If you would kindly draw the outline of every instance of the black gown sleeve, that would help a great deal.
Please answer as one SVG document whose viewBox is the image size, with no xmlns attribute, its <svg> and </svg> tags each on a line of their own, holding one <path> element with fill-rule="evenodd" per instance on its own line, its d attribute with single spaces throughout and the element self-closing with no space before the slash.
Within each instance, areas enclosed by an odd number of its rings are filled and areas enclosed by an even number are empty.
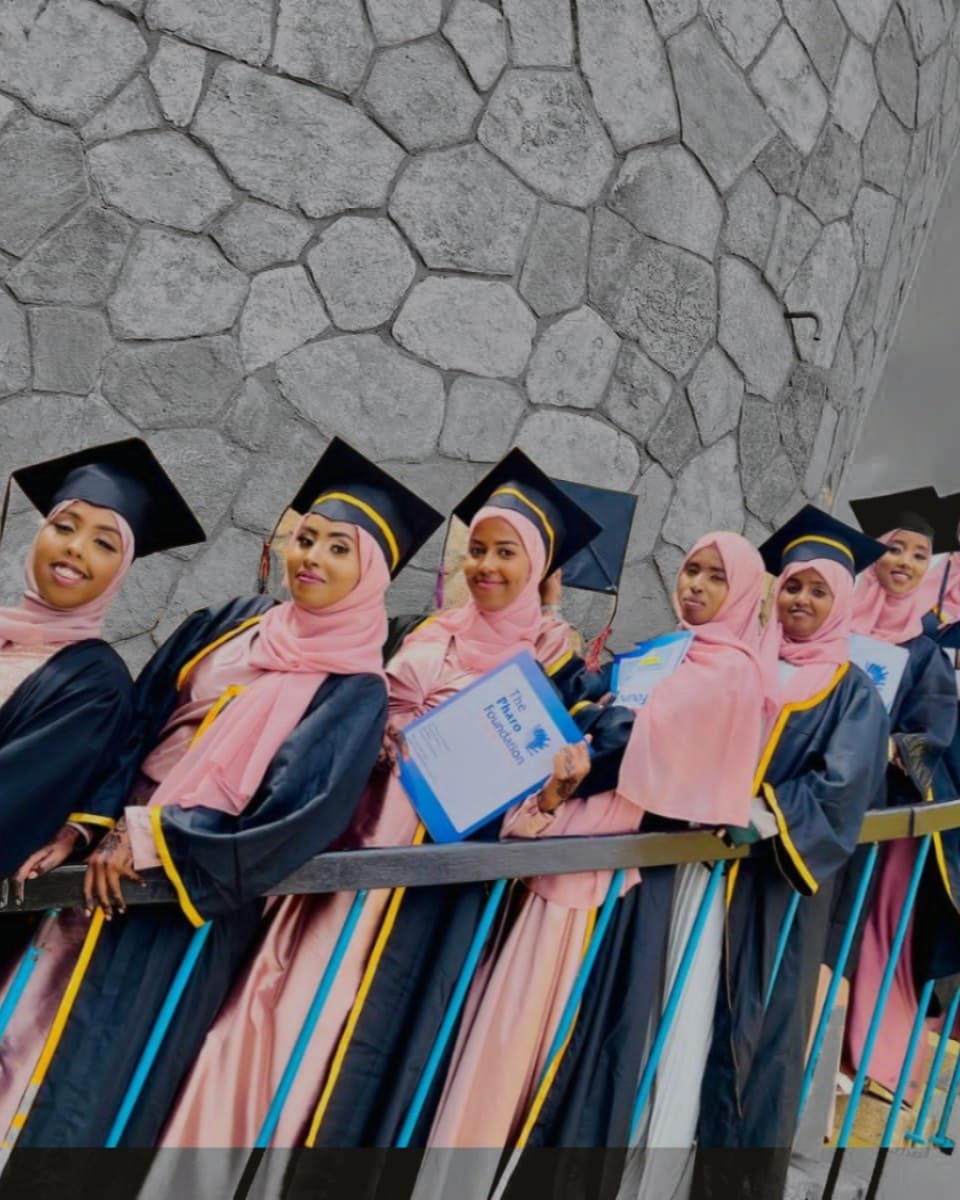
<svg viewBox="0 0 960 1200">
<path fill-rule="evenodd" d="M 832 721 L 831 734 L 809 770 L 773 784 L 767 779 L 761 785 L 761 793 L 776 817 L 780 835 L 773 842 L 773 853 L 781 873 L 794 890 L 811 896 L 846 863 L 855 850 L 864 814 L 883 784 L 888 730 L 887 714 L 877 691 L 865 678 L 852 688 L 847 704 L 826 718 Z"/>
<path fill-rule="evenodd" d="M 86 812 L 98 784 L 127 738 L 132 714 L 132 684 L 125 664 L 111 647 L 98 639 L 76 643 L 52 656 L 19 686 L 0 710 L 0 877 L 13 873 L 31 853 L 50 841 L 72 814 Z"/>
<path fill-rule="evenodd" d="M 903 683 L 892 713 L 892 736 L 897 747 L 908 779 L 917 793 L 917 799 L 924 799 L 932 785 L 934 771 L 953 738 L 957 724 L 956 682 L 953 670 L 939 646 L 926 637 L 919 637 L 910 643 L 909 681 Z"/>
<path fill-rule="evenodd" d="M 279 884 L 305 862 L 328 847 L 347 830 L 377 757 L 387 718 L 387 692 L 382 678 L 373 675 L 331 676 L 321 686 L 302 720 L 277 753 L 249 806 L 239 817 L 202 807 L 183 808 L 171 805 L 152 810 L 153 832 L 164 868 L 178 894 L 182 909 L 194 925 L 234 910 Z"/>
</svg>

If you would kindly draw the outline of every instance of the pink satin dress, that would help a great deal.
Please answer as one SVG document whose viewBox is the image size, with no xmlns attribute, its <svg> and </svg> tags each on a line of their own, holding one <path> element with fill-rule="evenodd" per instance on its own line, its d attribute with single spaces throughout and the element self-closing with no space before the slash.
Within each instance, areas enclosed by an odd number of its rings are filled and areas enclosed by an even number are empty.
<svg viewBox="0 0 960 1200">
<path fill-rule="evenodd" d="M 210 1030 L 166 1128 L 161 1144 L 168 1147 L 214 1147 L 251 1146 L 255 1141 L 355 894 L 338 893 L 324 896 L 283 898 L 272 908 L 258 952 Z M 375 940 L 390 890 L 370 892 L 271 1143 L 286 1148 L 302 1143 L 342 1029 L 356 995 L 371 946 Z M 452 643 L 406 642 L 388 666 L 390 721 L 399 729 L 472 683 L 477 676 L 461 667 Z M 369 784 L 360 805 L 353 844 L 366 847 L 410 845 L 418 827 L 418 818 L 397 778 L 378 771 Z"/>
</svg>

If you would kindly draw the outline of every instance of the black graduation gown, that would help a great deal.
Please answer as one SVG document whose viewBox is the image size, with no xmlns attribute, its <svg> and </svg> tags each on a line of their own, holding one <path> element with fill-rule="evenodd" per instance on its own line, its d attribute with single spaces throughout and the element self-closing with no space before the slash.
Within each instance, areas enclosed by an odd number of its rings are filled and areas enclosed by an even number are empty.
<svg viewBox="0 0 960 1200">
<path fill-rule="evenodd" d="M 956 689 L 953 671 L 938 645 L 925 634 L 903 643 L 909 656 L 889 717 L 891 736 L 897 746 L 906 771 L 887 765 L 885 787 L 878 792 L 874 807 L 893 807 L 920 803 L 927 798 L 938 764 L 952 741 L 957 727 Z M 824 961 L 830 967 L 836 963 L 868 852 L 868 847 L 859 847 L 835 882 L 829 930 Z M 879 875 L 879 867 L 874 873 L 868 895 L 844 971 L 845 978 L 851 978 L 855 968 L 872 895 Z"/>
<path fill-rule="evenodd" d="M 864 815 L 882 789 L 888 733 L 887 714 L 873 685 L 859 668 L 850 664 L 814 704 L 788 706 L 781 713 L 761 760 L 762 793 L 777 817 L 780 835 L 753 847 L 750 858 L 738 863 L 728 885 L 723 967 L 715 1011 L 713 1036 L 702 1087 L 693 1197 L 769 1197 L 782 1196 L 797 1119 L 806 1048 L 829 921 L 831 893 L 838 872 L 854 851 Z M 764 1006 L 783 920 L 795 891 L 802 895 L 768 1007 Z M 729 1150 L 767 1151 L 753 1156 L 717 1154 Z"/>
<path fill-rule="evenodd" d="M 930 978 L 938 981 L 930 1015 L 939 1015 L 960 981 L 954 977 L 960 975 L 960 828 L 933 834 L 933 847 L 925 868 L 916 904 L 912 940 L 913 968 L 918 989 Z M 932 790 L 934 803 L 960 798 L 960 722 L 934 773 Z M 945 626 L 940 634 L 952 632 L 954 626 Z M 952 663 L 955 651 L 951 648 L 949 662 Z"/>
<path fill-rule="evenodd" d="M 21 682 L 0 708 L 0 877 L 12 874 L 30 854 L 52 839 L 71 814 L 85 812 L 89 798 L 127 740 L 132 713 L 132 684 L 127 668 L 117 653 L 101 639 L 88 639 L 63 647 Z"/>
<path fill-rule="evenodd" d="M 259 930 L 264 902 L 258 897 L 341 836 L 349 824 L 380 747 L 387 713 L 386 687 L 380 676 L 329 676 L 315 694 L 303 718 L 275 756 L 254 798 L 239 818 L 202 808 L 165 807 L 161 816 L 164 867 L 178 891 L 181 908 L 133 909 L 105 926 L 48 1075 L 19 1143 L 24 1146 L 102 1146 L 174 975 L 198 923 L 212 919 L 211 932 L 122 1141 L 125 1146 L 152 1146 L 178 1089 Z M 199 652 L 236 633 L 275 602 L 258 596 L 192 615 L 154 656 L 135 685 L 136 737 L 93 804 L 104 816 L 117 817 L 123 808 L 139 767 L 175 708 L 178 674 Z"/>
<path fill-rule="evenodd" d="M 316 1142 L 317 1148 L 390 1147 L 395 1143 L 448 1004 L 489 891 L 487 883 L 411 888 L 405 894 L 340 1070 Z M 625 741 L 621 709 L 601 708 L 590 701 L 607 690 L 608 674 L 588 672 L 582 659 L 569 653 L 546 671 L 580 728 L 593 736 L 591 772 L 578 789 L 581 796 L 603 791 L 616 776 Z M 323 1188 L 338 1187 L 338 1156 L 306 1151 L 293 1155 L 285 1179 L 284 1196 L 324 1194 Z M 456 1036 L 455 1030 L 410 1144 L 414 1147 L 424 1147 L 440 1095 Z M 501 822 L 499 817 L 471 835 L 474 840 L 497 841 Z"/>
</svg>

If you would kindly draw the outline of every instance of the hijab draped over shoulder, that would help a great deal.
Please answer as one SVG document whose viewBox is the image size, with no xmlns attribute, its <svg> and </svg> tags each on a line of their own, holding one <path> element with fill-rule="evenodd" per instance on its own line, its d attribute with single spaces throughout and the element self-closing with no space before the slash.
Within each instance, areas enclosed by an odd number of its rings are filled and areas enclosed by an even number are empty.
<svg viewBox="0 0 960 1200">
<path fill-rule="evenodd" d="M 718 531 L 700 539 L 685 558 L 684 564 L 704 549 L 715 548 L 723 563 L 729 591 L 718 613 L 711 621 L 694 626 L 680 620 L 681 626 L 695 634 L 684 662 L 655 688 L 645 706 L 637 711 L 616 790 L 638 807 L 673 819 L 713 825 L 747 825 L 763 726 L 765 698 L 764 676 L 759 655 L 759 624 L 764 568 L 759 552 L 740 535 Z M 679 604 L 674 594 L 674 608 L 681 617 Z"/>
<path fill-rule="evenodd" d="M 291 599 L 269 610 L 257 626 L 258 635 L 250 644 L 246 665 L 264 672 L 226 707 L 202 738 L 177 763 L 151 797 L 150 806 L 174 804 L 186 807 L 201 805 L 229 812 L 240 812 L 257 789 L 277 751 L 303 717 L 318 689 L 329 675 L 375 674 L 383 677 L 382 648 L 388 630 L 384 595 L 391 579 L 383 553 L 371 535 L 358 526 L 353 526 L 360 559 L 360 578 L 348 596 L 325 608 L 314 611 Z"/>
</svg>

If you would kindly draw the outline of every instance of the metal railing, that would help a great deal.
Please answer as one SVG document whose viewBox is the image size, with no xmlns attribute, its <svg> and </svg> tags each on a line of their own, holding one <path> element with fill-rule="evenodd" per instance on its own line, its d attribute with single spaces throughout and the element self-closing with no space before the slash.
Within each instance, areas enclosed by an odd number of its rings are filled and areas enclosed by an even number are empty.
<svg viewBox="0 0 960 1200">
<path fill-rule="evenodd" d="M 442 885 L 635 867 L 640 869 L 700 862 L 729 861 L 749 857 L 750 846 L 730 847 L 709 831 L 512 840 L 492 843 L 466 842 L 443 846 L 431 845 L 326 852 L 309 861 L 268 893 L 275 895 L 304 894 Z M 960 799 L 954 801 L 868 812 L 858 840 L 867 845 L 960 827 Z M 83 866 L 67 866 L 26 884 L 22 905 L 16 902 L 11 884 L 0 891 L 0 912 L 38 910 L 82 904 Z M 175 891 L 159 868 L 142 872 L 146 887 L 124 884 L 124 895 L 129 905 L 176 903 Z"/>
<path fill-rule="evenodd" d="M 712 881 L 700 904 L 703 914 L 716 890 L 723 863 L 750 857 L 750 846 L 731 847 L 709 831 L 678 832 L 415 846 L 329 852 L 315 857 L 268 894 L 303 895 L 345 891 L 357 893 L 355 909 L 370 890 L 418 887 L 497 881 L 486 908 L 497 907 L 506 879 L 605 870 L 616 873 L 603 912 L 609 910 L 625 868 L 646 869 L 691 863 L 713 863 Z M 918 838 L 917 880 L 934 834 L 960 827 L 960 799 L 867 813 L 858 841 L 873 848 L 894 839 Z M 0 888 L 0 914 L 42 910 L 50 912 L 82 903 L 83 866 L 69 866 L 26 884 L 23 900 L 18 902 L 10 885 Z M 638 1085 L 632 1125 L 636 1131 L 657 1067 L 657 1051 L 665 1043 L 704 924 L 699 916 L 694 923 Z M 183 990 L 175 980 L 107 1144 L 116 1145 Z M 129 906 L 177 903 L 174 889 L 159 870 L 144 873 L 145 887 L 123 886 Z M 438 1039 L 452 1030 L 490 923 L 479 927 Z M 848 1143 L 870 1056 L 867 1044 L 838 1144 L 841 1153 Z M 960 1083 L 956 1072 L 929 1144 L 952 1148 L 945 1130 Z M 335 950 L 331 968 L 325 971 L 297 1046 L 309 1040 L 308 1022 L 320 1018 L 338 958 Z M 187 980 L 201 951 L 209 923 L 198 930 L 177 976 Z M 914 1142 L 927 1143 L 924 1133 L 935 1081 L 928 1083 L 913 1135 Z M 281 1084 L 257 1144 L 261 1148 L 268 1146 L 284 1096 Z M 880 989 L 872 1024 L 880 1025 L 899 948 L 895 946 L 889 976 Z M 6 1018 L 23 990 L 16 975 L 0 1007 Z M 586 953 L 573 991 L 580 995 L 587 982 L 593 959 Z M 901 923 L 907 925 L 916 893 L 915 885 L 906 892 Z M 939 1071 L 951 1022 L 944 1021 L 944 1034 L 935 1056 L 934 1074 Z M 822 1039 L 816 1037 L 806 1075 L 813 1074 Z M 405 1144 L 417 1112 L 410 1113 L 397 1145 Z M 796 906 L 790 906 L 780 938 L 785 943 Z M 301 1063 L 295 1050 L 286 1074 L 292 1076 Z M 912 1038 L 903 1073 L 905 1079 L 917 1038 Z M 606 924 L 598 920 L 594 935 L 598 947 Z M 8 1134 L 0 1168 L 16 1139 Z M 348 942 L 351 930 L 349 917 L 339 941 Z M 20 966 L 29 975 L 30 950 Z M 882 1143 L 889 1146 L 894 1115 Z M 854 911 L 849 922 L 855 926 L 859 912 Z M 434 1054 L 423 1075 L 428 1080 Z M 831 1009 L 829 995 L 823 1021 Z M 572 996 L 570 1020 L 576 1015 Z M 522 1137 L 514 1156 L 522 1150 Z"/>
</svg>

